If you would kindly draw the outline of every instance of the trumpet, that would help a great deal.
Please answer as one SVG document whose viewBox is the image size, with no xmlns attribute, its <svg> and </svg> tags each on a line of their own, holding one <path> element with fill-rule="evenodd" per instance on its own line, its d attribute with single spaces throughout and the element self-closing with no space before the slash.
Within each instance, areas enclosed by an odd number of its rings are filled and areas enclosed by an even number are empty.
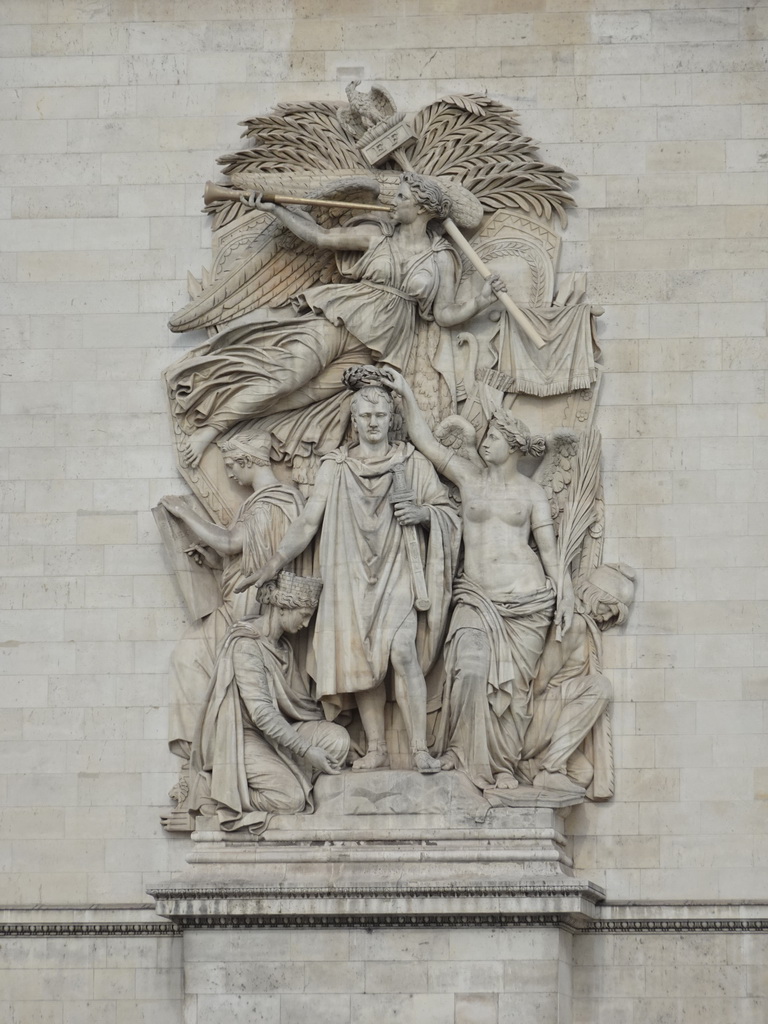
<svg viewBox="0 0 768 1024">
<path fill-rule="evenodd" d="M 258 193 L 254 190 L 245 190 L 216 184 L 208 180 L 205 186 L 203 198 L 207 206 L 218 201 L 236 202 L 244 197 L 259 194 L 264 201 L 284 205 L 305 205 L 326 208 L 373 211 L 387 213 L 392 211 L 391 206 L 350 202 L 342 201 L 280 195 L 267 192 Z"/>
</svg>

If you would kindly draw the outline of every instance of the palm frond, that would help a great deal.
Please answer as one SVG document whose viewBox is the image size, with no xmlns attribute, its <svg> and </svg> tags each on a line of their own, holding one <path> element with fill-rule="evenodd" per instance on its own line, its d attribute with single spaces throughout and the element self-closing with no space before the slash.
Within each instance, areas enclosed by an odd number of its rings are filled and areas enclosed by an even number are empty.
<svg viewBox="0 0 768 1024">
<path fill-rule="evenodd" d="M 309 168 L 321 170 L 358 168 L 368 169 L 352 135 L 344 128 L 337 116 L 338 105 L 329 103 L 307 103 L 303 104 L 279 104 L 273 114 L 250 119 L 242 123 L 246 128 L 244 135 L 252 140 L 251 147 L 221 157 L 218 162 L 227 176 L 237 172 L 266 173 L 294 171 Z"/>
<path fill-rule="evenodd" d="M 557 166 L 540 161 L 534 140 L 519 133 L 519 119 L 510 107 L 480 94 L 470 94 L 466 96 L 449 96 L 427 106 L 414 119 L 413 128 L 416 139 L 408 149 L 409 161 L 418 172 L 432 176 L 447 175 L 458 181 L 478 198 L 487 212 L 502 208 L 519 208 L 547 219 L 557 215 L 563 226 L 567 221 L 567 208 L 575 203 L 569 192 L 574 177 Z"/>
<path fill-rule="evenodd" d="M 582 435 L 576 460 L 572 482 L 561 520 L 558 540 L 560 580 L 579 553 L 586 534 L 598 517 L 598 499 L 600 491 L 600 464 L 601 434 L 594 429 Z"/>
</svg>

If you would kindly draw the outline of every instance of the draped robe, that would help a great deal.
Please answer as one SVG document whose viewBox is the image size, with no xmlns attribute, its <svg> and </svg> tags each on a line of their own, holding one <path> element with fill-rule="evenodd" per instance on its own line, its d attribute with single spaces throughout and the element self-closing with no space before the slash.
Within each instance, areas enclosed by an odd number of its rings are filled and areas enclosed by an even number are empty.
<svg viewBox="0 0 768 1024">
<path fill-rule="evenodd" d="M 429 509 L 429 528 L 412 527 L 418 538 L 430 608 L 418 614 L 417 650 L 422 670 L 426 672 L 436 658 L 445 628 L 459 543 L 459 519 L 431 464 L 408 443 L 396 442 L 381 458 L 363 460 L 351 456 L 347 448 L 338 449 L 324 458 L 335 467 L 320 533 L 319 556 L 323 585 L 314 631 L 312 676 L 316 679 L 318 697 L 327 702 L 327 715 L 335 712 L 329 705 L 347 706 L 343 696 L 375 688 L 384 678 L 389 667 L 391 644 L 398 629 L 414 610 L 413 578 L 407 555 L 404 530 L 393 514 L 391 467 L 402 462 L 414 502 Z"/>
</svg>

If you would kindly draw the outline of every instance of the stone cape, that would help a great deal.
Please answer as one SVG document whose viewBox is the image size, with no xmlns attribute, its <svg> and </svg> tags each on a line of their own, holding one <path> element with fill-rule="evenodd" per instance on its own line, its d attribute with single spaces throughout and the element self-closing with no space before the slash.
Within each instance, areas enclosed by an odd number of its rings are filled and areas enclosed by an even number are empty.
<svg viewBox="0 0 768 1024">
<path fill-rule="evenodd" d="M 581 274 L 555 280 L 559 240 L 550 223 L 572 203 L 566 172 L 543 164 L 504 103 L 475 96 L 438 100 L 398 129 L 399 147 L 388 152 L 382 141 L 364 182 L 359 162 L 372 138 L 389 139 L 389 119 L 353 129 L 338 110 L 342 127 L 327 145 L 349 151 L 349 171 L 305 168 L 291 110 L 247 123 L 259 146 L 233 155 L 227 166 L 229 185 L 210 200 L 216 252 L 214 268 L 172 322 L 174 331 L 208 327 L 210 340 L 178 361 L 165 374 L 181 472 L 216 522 L 232 522 L 240 493 L 223 472 L 217 445 L 256 429 L 270 436 L 269 456 L 281 481 L 301 486 L 311 509 L 318 481 L 328 492 L 303 562 L 325 581 L 309 644 L 296 649 L 310 677 L 316 711 L 349 727 L 359 695 L 388 686 L 387 744 L 396 771 L 344 772 L 337 778 L 305 772 L 307 816 L 276 815 L 261 838 L 335 836 L 339 864 L 349 842 L 383 842 L 387 829 L 408 845 L 453 832 L 471 862 L 473 843 L 503 832 L 509 841 L 534 806 L 558 836 L 564 810 L 585 798 L 585 787 L 570 780 L 570 795 L 548 790 L 517 769 L 533 707 L 536 668 L 554 618 L 563 626 L 571 585 L 602 566 L 603 516 L 599 434 L 592 426 L 600 380 L 592 309 Z M 480 483 L 471 497 L 498 537 L 514 536 L 534 583 L 509 594 L 520 607 L 516 636 L 502 607 L 472 599 L 457 572 L 461 490 L 456 475 L 462 465 L 473 466 Z M 393 640 L 415 608 L 418 575 L 427 589 L 415 636 L 419 672 L 428 672 L 429 743 L 433 754 L 447 753 L 452 715 L 467 733 L 477 732 L 487 755 L 435 776 L 405 773 L 412 724 L 390 664 Z M 385 456 L 353 458 L 348 377 L 370 373 L 395 393 L 395 412 L 405 416 L 406 441 L 394 440 Z M 493 652 L 489 677 L 460 700 L 452 651 L 457 633 L 484 630 Z M 428 510 L 405 528 L 392 513 L 391 468 L 399 462 L 406 468 L 406 507 Z M 509 574 L 506 542 L 483 541 L 487 570 L 476 583 L 494 593 L 496 571 Z M 296 169 L 279 176 L 265 163 L 263 149 L 284 129 L 281 145 L 295 147 Z M 306 209 L 261 203 L 250 193 L 294 186 L 308 196 Z M 434 159 L 429 147 L 446 127 L 456 131 L 436 177 L 422 171 Z M 501 485 L 524 511 L 512 522 L 493 494 Z M 485 173 L 466 174 L 462 147 L 486 157 Z M 345 202 L 379 197 L 378 213 L 345 212 Z M 610 757 L 604 758 L 590 797 L 610 789 Z M 536 871 L 536 843 L 522 840 L 520 864 Z M 577 748 L 610 733 L 598 723 L 588 736 L 569 736 Z M 435 813 L 409 790 L 427 795 L 431 786 L 441 811 Z M 228 831 L 226 847 L 235 851 L 251 833 Z M 516 727 L 489 742 L 488 738 L 507 715 Z M 206 845 L 213 834 L 206 811 L 197 830 Z M 525 512 L 531 493 L 549 516 Z M 556 870 L 569 871 L 569 859 L 559 851 Z M 515 162 L 515 176 L 504 171 L 504 154 Z M 302 106 L 302 116 L 316 117 L 312 103 Z M 240 724 L 227 742 L 237 748 Z M 508 451 L 491 459 L 493 443 Z M 494 142 L 477 148 L 478 134 Z"/>
<path fill-rule="evenodd" d="M 402 465 L 416 502 L 429 508 L 429 524 L 423 552 L 425 582 L 430 601 L 429 611 L 419 616 L 417 648 L 423 672 L 429 670 L 437 656 L 444 633 L 451 583 L 457 559 L 459 533 L 457 516 L 431 464 L 408 444 L 397 442 L 379 460 L 362 462 L 344 448 L 327 455 L 323 463 L 334 471 L 319 544 L 319 566 L 336 568 L 326 576 L 315 623 L 313 649 L 308 668 L 316 682 L 316 696 L 325 702 L 328 714 L 333 714 L 332 706 L 345 707 L 344 695 L 378 686 L 388 670 L 391 642 L 413 605 L 413 588 L 402 528 L 390 513 L 393 465 Z"/>
</svg>

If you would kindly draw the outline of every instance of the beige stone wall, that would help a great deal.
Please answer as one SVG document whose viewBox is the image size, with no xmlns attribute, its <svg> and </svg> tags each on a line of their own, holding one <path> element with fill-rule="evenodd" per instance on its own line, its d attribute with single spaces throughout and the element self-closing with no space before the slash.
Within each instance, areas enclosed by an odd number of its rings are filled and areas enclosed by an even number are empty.
<svg viewBox="0 0 768 1024">
<path fill-rule="evenodd" d="M 768 1008 L 768 936 L 761 934 L 684 934 L 667 934 L 579 936 L 573 943 L 573 1024 L 686 1024 L 690 1021 L 705 1024 L 763 1024 Z"/>
<path fill-rule="evenodd" d="M 186 992 L 184 1024 L 237 1024 L 256 1021 L 302 1024 L 310 1020 L 325 1024 L 380 1024 L 381 1020 L 406 1021 L 410 1024 L 494 1024 L 512 1020 L 550 1022 L 569 1020 L 571 1009 L 570 986 L 571 935 L 562 935 L 555 929 L 415 929 L 352 930 L 192 931 L 185 933 Z"/>
<path fill-rule="evenodd" d="M 29 935 L 0 939 L 0 961 L 2 968 L 0 987 L 0 1019 L 6 1024 L 180 1024 L 183 983 L 182 958 L 182 940 L 180 936 L 129 935 L 125 936 L 90 935 L 45 937 Z"/>
<path fill-rule="evenodd" d="M 570 817 L 578 873 L 606 887 L 610 900 L 768 898 L 766 847 L 768 651 L 764 628 L 768 606 L 768 418 L 765 407 L 768 168 L 766 155 L 768 6 L 730 0 L 205 0 L 3 0 L 0 4 L 0 375 L 0 905 L 82 906 L 146 903 L 145 888 L 183 866 L 186 843 L 162 834 L 157 820 L 176 767 L 165 746 L 166 668 L 185 618 L 147 510 L 161 494 L 178 489 L 159 374 L 184 345 L 164 324 L 185 299 L 187 269 L 197 272 L 207 258 L 208 228 L 199 212 L 202 182 L 215 174 L 215 158 L 238 145 L 238 122 L 283 100 L 339 97 L 351 76 L 384 82 L 405 110 L 445 93 L 487 88 L 519 109 L 525 131 L 540 141 L 543 158 L 579 175 L 578 208 L 566 230 L 561 270 L 588 270 L 592 300 L 607 308 L 600 327 L 606 375 L 601 399 L 608 506 L 607 555 L 639 568 L 639 599 L 624 633 L 607 638 L 607 663 L 617 691 L 614 718 L 617 794 L 612 804 L 586 806 Z M 71 1024 L 60 1009 L 32 1019 Z M 731 995 L 750 996 L 743 973 Z M 605 986 L 580 997 L 609 996 Z"/>
</svg>

